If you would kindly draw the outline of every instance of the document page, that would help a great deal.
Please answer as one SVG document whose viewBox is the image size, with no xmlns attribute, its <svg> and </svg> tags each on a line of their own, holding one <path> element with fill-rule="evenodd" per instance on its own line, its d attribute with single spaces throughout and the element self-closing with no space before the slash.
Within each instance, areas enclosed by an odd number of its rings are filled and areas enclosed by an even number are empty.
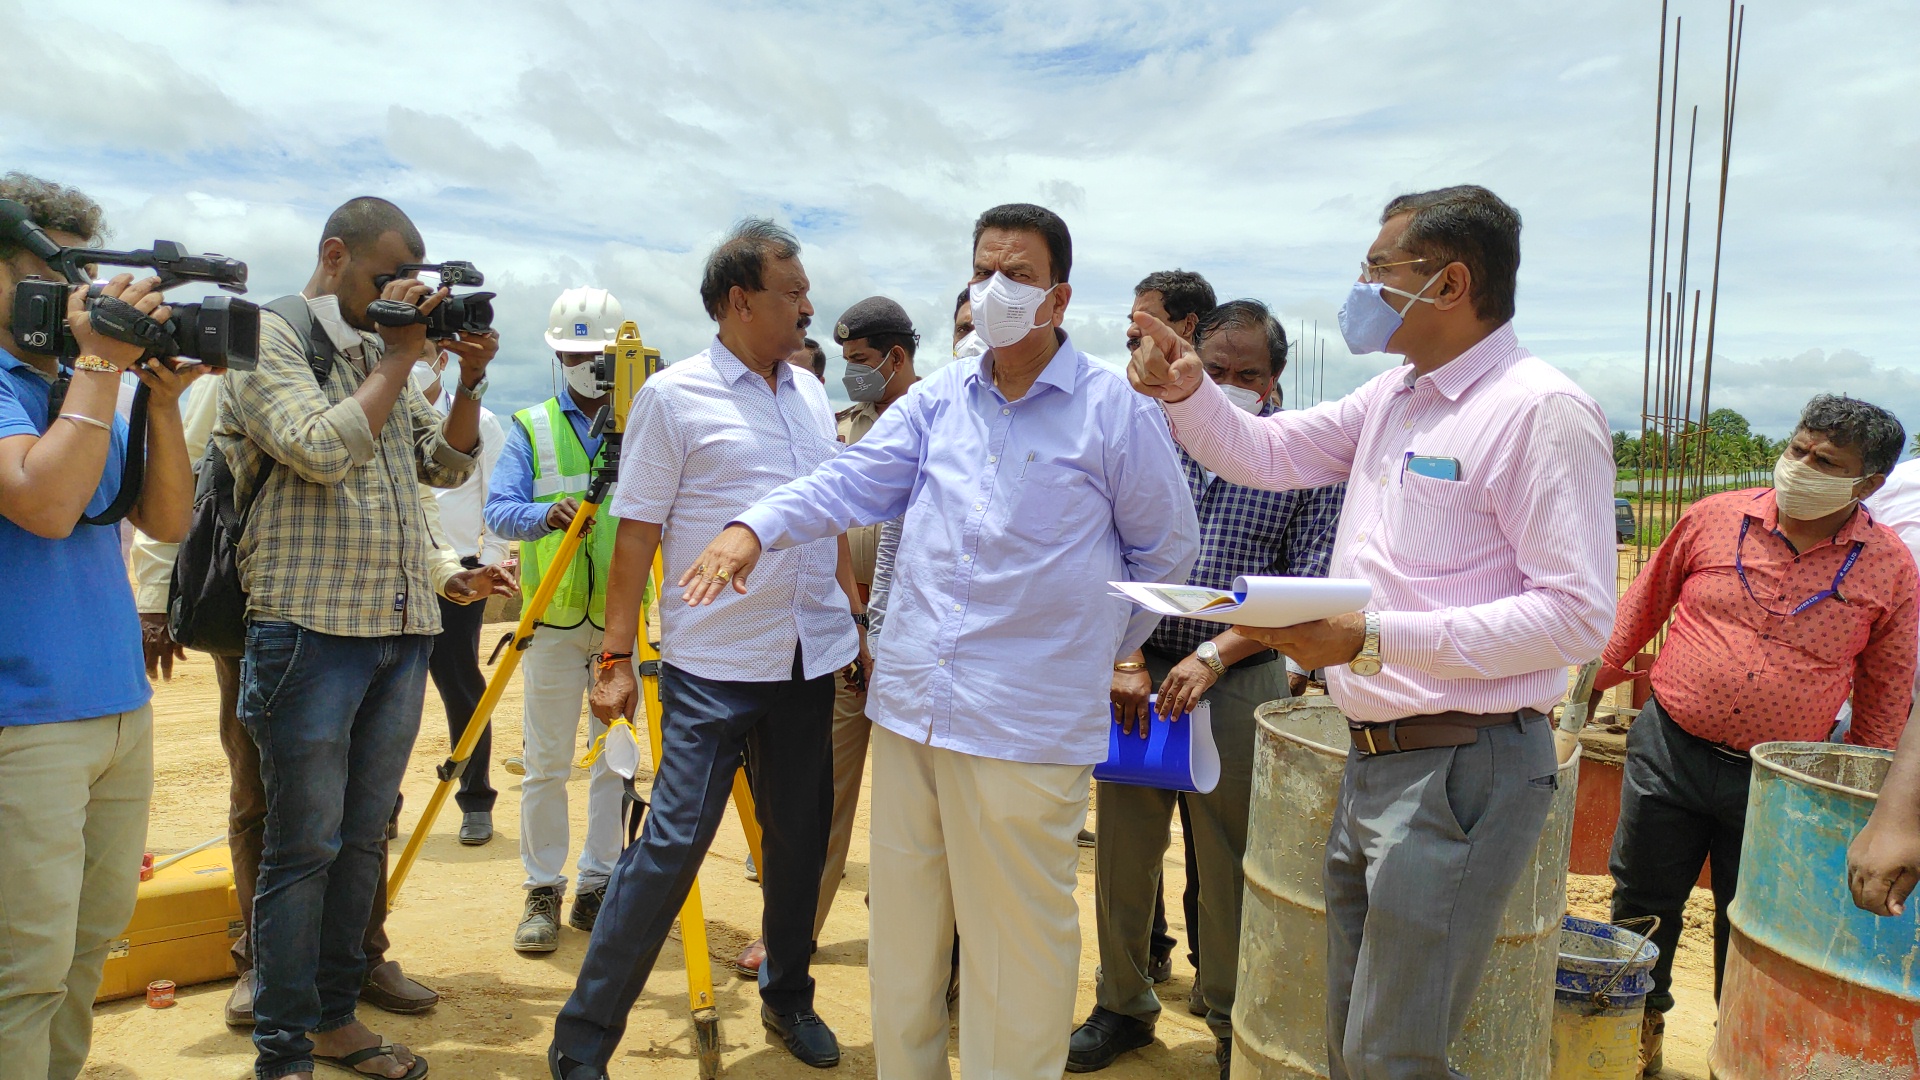
<svg viewBox="0 0 1920 1080">
<path fill-rule="evenodd" d="M 1118 595 L 1141 607 L 1168 616 L 1202 618 L 1211 621 L 1259 627 L 1284 627 L 1363 610 L 1371 598 L 1371 585 L 1363 579 L 1245 576 L 1237 578 L 1232 591 L 1159 583 L 1109 582 Z"/>
</svg>

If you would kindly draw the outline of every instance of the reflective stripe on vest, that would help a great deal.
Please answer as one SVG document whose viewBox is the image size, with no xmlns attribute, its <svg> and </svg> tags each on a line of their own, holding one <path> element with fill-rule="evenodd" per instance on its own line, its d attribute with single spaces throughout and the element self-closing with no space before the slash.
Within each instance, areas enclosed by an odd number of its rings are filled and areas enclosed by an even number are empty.
<svg viewBox="0 0 1920 1080">
<path fill-rule="evenodd" d="M 558 442 L 555 435 L 553 414 L 561 412 L 551 401 L 523 410 L 517 416 L 523 419 L 528 428 L 534 453 L 533 463 L 532 496 L 536 502 L 555 502 L 569 496 L 580 497 L 586 492 L 591 477 L 586 473 L 563 473 L 559 459 Z M 572 427 L 562 416 L 560 423 Z"/>
</svg>

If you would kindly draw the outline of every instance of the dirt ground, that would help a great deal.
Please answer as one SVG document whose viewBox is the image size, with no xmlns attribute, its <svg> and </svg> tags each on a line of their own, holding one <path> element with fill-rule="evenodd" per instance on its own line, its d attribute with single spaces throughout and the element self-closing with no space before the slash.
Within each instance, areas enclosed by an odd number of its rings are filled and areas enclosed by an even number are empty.
<svg viewBox="0 0 1920 1080">
<path fill-rule="evenodd" d="M 518 849 L 519 782 L 499 769 L 499 760 L 520 748 L 518 679 L 496 715 L 494 785 L 501 791 L 491 845 L 463 848 L 453 838 L 458 813 L 449 801 L 390 918 L 391 957 L 443 996 L 440 1006 L 422 1017 L 402 1018 L 365 1008 L 362 1015 L 377 1031 L 422 1053 L 442 1080 L 543 1077 L 552 1019 L 571 988 L 587 935 L 563 926 L 560 951 L 538 959 L 520 956 L 509 947 L 523 897 Z M 84 1075 L 93 1080 L 162 1080 L 251 1076 L 252 1049 L 247 1036 L 222 1024 L 221 1009 L 230 981 L 180 989 L 176 1007 L 153 1011 L 137 998 L 97 1007 L 92 1057 Z M 158 853 L 177 851 L 225 832 L 227 777 L 215 719 L 217 692 L 210 663 L 196 654 L 155 692 L 156 782 L 148 848 Z M 759 890 L 742 876 L 745 837 L 730 817 L 700 876 L 717 976 L 726 1075 L 738 1078 L 815 1076 L 761 1031 L 755 987 L 731 975 L 724 963 L 758 931 Z M 844 1055 L 839 1075 L 874 1075 L 865 965 L 866 806 L 862 803 L 847 874 L 815 957 L 819 1012 L 838 1032 Z M 614 1077 L 694 1077 L 682 955 L 677 942 L 669 942 L 611 1068 Z M 1667 1071 L 1669 1080 L 1706 1080 L 1705 1052 L 1712 1039 L 1710 908 L 1689 909 L 1687 940 L 1676 965 L 1680 1007 L 1669 1017 Z M 1154 1046 L 1126 1057 L 1103 1074 L 1119 1080 L 1213 1076 L 1211 1035 L 1183 1009 L 1193 971 L 1177 956 Z M 434 786 L 433 768 L 447 753 L 446 725 L 438 696 L 429 688 L 420 737 L 404 788 L 403 839 L 414 827 Z M 1084 947 L 1076 1017 L 1092 1009 L 1094 963 L 1091 851 L 1082 855 L 1079 889 Z M 1605 914 L 1607 879 L 1572 878 L 1569 903 L 1576 913 Z M 1166 866 L 1168 896 L 1178 898 L 1183 876 L 1177 848 Z M 581 834 L 585 787 L 572 788 L 575 851 Z M 1177 901 L 1168 910 L 1184 942 Z"/>
</svg>

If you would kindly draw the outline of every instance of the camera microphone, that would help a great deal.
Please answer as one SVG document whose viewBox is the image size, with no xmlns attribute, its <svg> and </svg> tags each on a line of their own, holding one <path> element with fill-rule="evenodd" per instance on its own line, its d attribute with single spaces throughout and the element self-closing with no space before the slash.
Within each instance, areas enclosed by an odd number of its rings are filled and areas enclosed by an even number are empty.
<svg viewBox="0 0 1920 1080">
<path fill-rule="evenodd" d="M 51 261 L 62 250 L 31 217 L 29 209 L 17 201 L 0 199 L 0 233 L 12 239 L 41 259 Z"/>
</svg>

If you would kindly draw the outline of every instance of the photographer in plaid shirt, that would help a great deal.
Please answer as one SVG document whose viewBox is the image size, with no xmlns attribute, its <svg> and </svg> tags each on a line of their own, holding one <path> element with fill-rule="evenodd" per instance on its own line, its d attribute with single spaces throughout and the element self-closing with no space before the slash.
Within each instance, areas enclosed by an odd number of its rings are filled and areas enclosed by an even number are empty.
<svg viewBox="0 0 1920 1080">
<path fill-rule="evenodd" d="M 1179 715 L 1203 697 L 1211 702 L 1213 733 L 1223 761 L 1220 782 L 1210 794 L 1185 794 L 1191 822 L 1186 842 L 1196 854 L 1199 873 L 1201 918 L 1186 932 L 1198 942 L 1200 959 L 1192 1005 L 1217 1036 L 1216 1060 L 1226 1078 L 1235 985 L 1254 742 L 1254 708 L 1265 702 L 1290 696 L 1305 685 L 1278 654 L 1218 623 L 1168 618 L 1114 674 L 1114 698 L 1124 728 L 1145 734 L 1147 700 L 1157 684 L 1164 714 Z M 1095 1009 L 1071 1039 L 1068 1070 L 1079 1073 L 1104 1068 L 1123 1052 L 1150 1044 L 1160 1007 L 1150 976 L 1149 937 L 1176 792 L 1101 782 L 1097 792 L 1096 909 L 1100 963 Z M 1201 551 L 1187 584 L 1228 589 L 1239 575 L 1325 576 L 1346 485 L 1277 492 L 1244 487 L 1214 476 L 1182 450 L 1181 459 L 1198 515 Z M 1262 416 L 1279 410 L 1272 400 L 1288 354 L 1285 332 L 1262 303 L 1238 299 L 1212 309 L 1199 320 L 1194 339 L 1206 373 L 1242 410 Z"/>
</svg>

